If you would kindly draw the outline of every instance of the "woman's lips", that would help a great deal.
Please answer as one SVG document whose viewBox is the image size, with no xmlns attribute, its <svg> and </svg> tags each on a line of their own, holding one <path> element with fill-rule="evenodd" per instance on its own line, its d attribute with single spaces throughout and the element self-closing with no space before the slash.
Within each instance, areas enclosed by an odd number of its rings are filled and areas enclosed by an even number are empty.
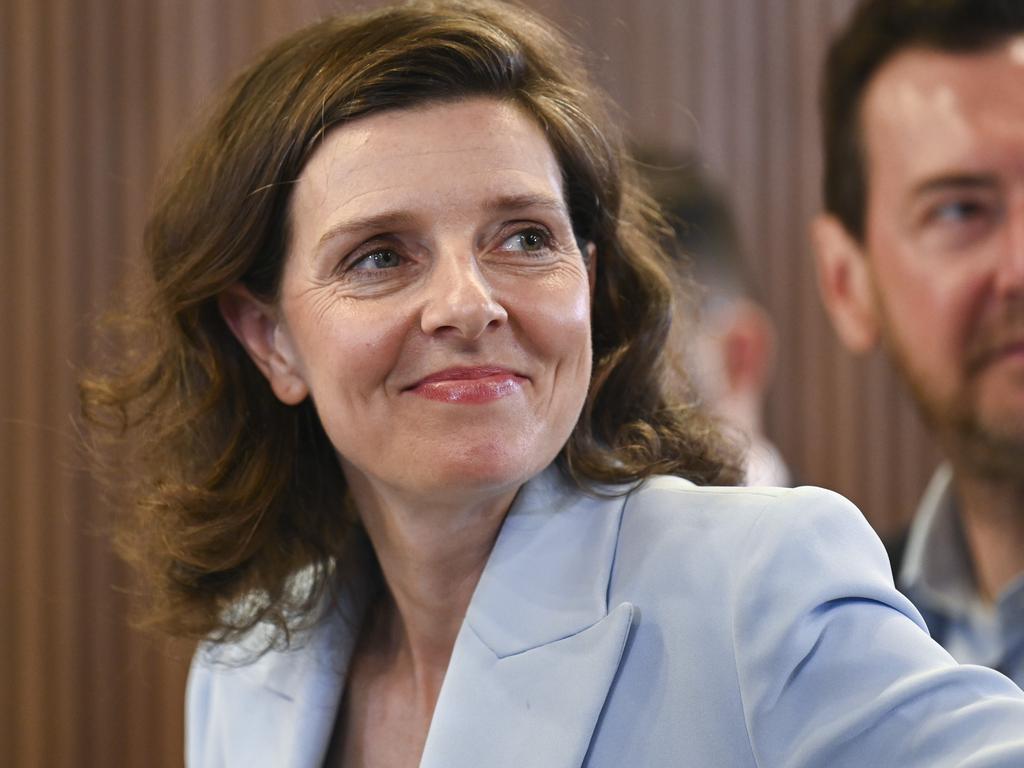
<svg viewBox="0 0 1024 768">
<path fill-rule="evenodd" d="M 503 368 L 487 367 L 475 368 L 452 368 L 432 374 L 420 380 L 408 390 L 413 394 L 441 402 L 468 404 L 491 402 L 519 392 L 525 379 L 513 372 Z"/>
</svg>

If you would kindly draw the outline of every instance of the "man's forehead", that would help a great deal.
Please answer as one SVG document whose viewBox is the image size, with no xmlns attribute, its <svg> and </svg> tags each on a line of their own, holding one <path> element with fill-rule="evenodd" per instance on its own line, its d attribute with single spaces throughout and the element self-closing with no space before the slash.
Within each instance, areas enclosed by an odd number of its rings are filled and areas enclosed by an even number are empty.
<svg viewBox="0 0 1024 768">
<path fill-rule="evenodd" d="M 895 167 L 919 173 L 951 172 L 961 165 L 972 170 L 983 170 L 986 165 L 1011 166 L 1024 163 L 1024 56 L 1024 38 L 1014 38 L 994 48 L 975 53 L 950 53 L 921 48 L 904 50 L 880 68 L 866 90 L 860 116 L 862 133 L 870 172 Z"/>
<path fill-rule="evenodd" d="M 948 109 L 955 104 L 983 106 L 994 103 L 1010 103 L 1024 105 L 1024 35 L 1012 37 L 997 45 L 977 51 L 951 52 L 924 47 L 912 47 L 899 52 L 883 64 L 872 77 L 865 91 L 864 100 L 867 110 L 873 103 L 884 102 L 884 106 L 902 108 L 902 117 L 909 117 L 915 111 L 930 107 Z"/>
</svg>

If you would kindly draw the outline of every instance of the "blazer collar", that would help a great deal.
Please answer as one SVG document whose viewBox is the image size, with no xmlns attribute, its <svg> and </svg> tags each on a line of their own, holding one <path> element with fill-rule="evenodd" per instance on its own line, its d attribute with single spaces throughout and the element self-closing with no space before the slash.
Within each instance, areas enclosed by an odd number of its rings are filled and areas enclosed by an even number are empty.
<svg viewBox="0 0 1024 768">
<path fill-rule="evenodd" d="M 421 764 L 423 768 L 457 768 L 486 765 L 496 768 L 529 765 L 533 768 L 568 768 L 582 763 L 626 644 L 633 619 L 633 606 L 625 602 L 609 611 L 608 589 L 625 497 L 590 497 L 571 487 L 553 466 L 525 486 L 510 511 L 476 589 L 458 637 L 433 718 Z"/>
<path fill-rule="evenodd" d="M 522 488 L 506 518 L 468 608 L 466 622 L 499 659 L 574 635 L 608 615 L 608 587 L 618 535 L 624 497 L 590 497 L 568 484 L 554 464 Z"/>
<path fill-rule="evenodd" d="M 507 516 L 476 589 L 456 642 L 432 721 L 421 765 L 425 768 L 517 767 L 562 768 L 581 765 L 623 651 L 633 619 L 633 606 L 625 602 L 609 611 L 608 588 L 625 496 L 588 497 L 568 484 L 553 465 L 522 488 Z M 327 748 L 368 588 L 356 582 L 341 594 L 341 609 L 326 610 L 318 626 L 292 650 L 269 652 L 253 664 L 235 670 L 269 695 L 253 700 L 263 719 L 277 724 L 266 732 L 255 765 L 321 765 Z"/>
<path fill-rule="evenodd" d="M 224 673 L 239 678 L 238 695 L 232 699 L 229 721 L 235 727 L 225 739 L 226 766 L 244 766 L 254 768 L 278 766 L 321 767 L 328 748 L 350 659 L 356 642 L 363 613 L 373 589 L 369 579 L 360 577 L 346 583 L 335 598 L 325 594 L 319 613 L 319 620 L 307 630 L 295 633 L 288 649 L 263 652 L 270 639 L 270 629 L 258 626 L 249 637 L 236 645 L 207 647 L 203 652 L 206 663 L 227 668 Z M 353 557 L 370 556 L 367 552 L 358 549 Z M 299 580 L 309 575 L 301 573 L 295 578 Z"/>
</svg>

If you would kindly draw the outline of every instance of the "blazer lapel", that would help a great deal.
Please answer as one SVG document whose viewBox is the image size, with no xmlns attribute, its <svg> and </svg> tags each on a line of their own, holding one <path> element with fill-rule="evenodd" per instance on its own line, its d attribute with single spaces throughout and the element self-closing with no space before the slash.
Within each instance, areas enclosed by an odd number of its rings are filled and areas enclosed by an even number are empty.
<svg viewBox="0 0 1024 768">
<path fill-rule="evenodd" d="M 524 487 L 509 513 L 475 593 L 456 643 L 431 725 L 421 764 L 422 768 L 476 768 L 484 764 L 496 768 L 565 768 L 581 766 L 632 626 L 633 606 L 624 602 L 609 612 L 607 594 L 624 498 L 591 498 L 570 487 L 553 467 Z"/>
<path fill-rule="evenodd" d="M 271 650 L 254 662 L 231 670 L 245 681 L 243 686 L 233 688 L 232 700 L 221 705 L 235 714 L 229 720 L 234 729 L 224 737 L 225 766 L 317 768 L 322 765 L 329 745 L 345 678 L 370 589 L 363 579 L 355 578 L 346 583 L 336 603 L 326 596 L 318 624 L 295 639 L 295 647 L 283 651 Z M 259 636 L 254 641 L 236 651 L 227 646 L 211 654 L 212 662 L 234 666 L 254 648 L 262 648 L 266 638 Z"/>
</svg>

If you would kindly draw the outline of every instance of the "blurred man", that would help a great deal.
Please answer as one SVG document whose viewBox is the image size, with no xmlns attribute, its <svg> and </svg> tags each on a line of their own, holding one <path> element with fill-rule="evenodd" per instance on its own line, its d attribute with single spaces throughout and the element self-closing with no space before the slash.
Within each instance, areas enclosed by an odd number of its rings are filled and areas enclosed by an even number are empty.
<svg viewBox="0 0 1024 768">
<path fill-rule="evenodd" d="M 735 435 L 736 441 L 744 452 L 746 485 L 789 485 L 790 475 L 779 453 L 763 434 L 764 395 L 770 382 L 774 353 L 775 327 L 763 308 L 753 299 L 740 256 L 739 243 L 730 208 L 722 194 L 701 171 L 697 158 L 673 158 L 664 154 L 641 152 L 641 172 L 647 179 L 673 230 L 668 250 L 676 259 L 683 275 L 689 268 L 700 287 L 698 321 L 677 323 L 685 332 L 673 342 L 683 349 L 683 365 L 699 398 Z M 682 301 L 680 312 L 690 312 L 693 308 Z"/>
<path fill-rule="evenodd" d="M 823 94 L 826 211 L 813 225 L 821 292 L 841 340 L 857 353 L 882 344 L 906 380 L 945 458 L 917 510 L 898 572 L 898 583 L 923 612 L 934 635 L 958 660 L 994 666 L 1024 684 L 1024 2 L 1012 0 L 870 0 L 862 4 L 829 51 Z"/>
</svg>

